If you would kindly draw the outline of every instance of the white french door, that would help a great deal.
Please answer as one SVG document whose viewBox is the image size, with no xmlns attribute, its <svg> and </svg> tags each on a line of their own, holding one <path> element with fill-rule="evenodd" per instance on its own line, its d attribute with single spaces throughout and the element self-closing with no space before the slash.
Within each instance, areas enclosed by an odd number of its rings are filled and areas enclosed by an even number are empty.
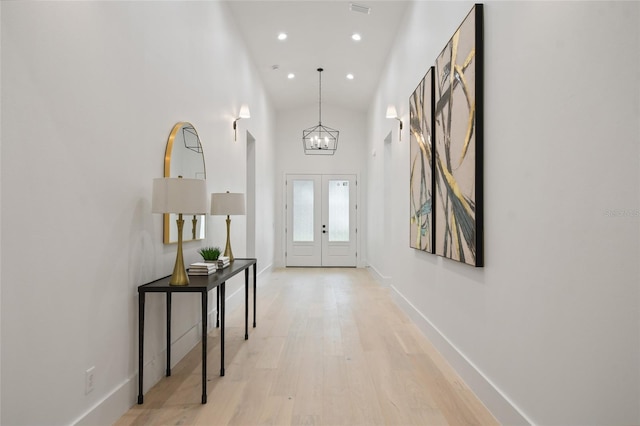
<svg viewBox="0 0 640 426">
<path fill-rule="evenodd" d="M 355 267 L 357 256 L 356 235 L 357 231 L 356 214 L 357 204 L 356 175 L 286 175 L 287 202 L 285 207 L 287 220 L 286 233 L 287 246 L 285 255 L 286 266 L 329 267 L 339 266 L 346 267 Z"/>
</svg>

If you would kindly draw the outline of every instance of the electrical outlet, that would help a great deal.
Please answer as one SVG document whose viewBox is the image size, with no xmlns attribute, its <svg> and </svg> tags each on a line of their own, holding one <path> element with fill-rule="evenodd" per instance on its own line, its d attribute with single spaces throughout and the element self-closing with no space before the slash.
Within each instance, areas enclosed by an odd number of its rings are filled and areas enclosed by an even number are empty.
<svg viewBox="0 0 640 426">
<path fill-rule="evenodd" d="M 96 366 L 93 366 L 85 371 L 85 395 L 86 395 L 93 391 L 95 383 L 94 379 L 95 367 Z"/>
</svg>

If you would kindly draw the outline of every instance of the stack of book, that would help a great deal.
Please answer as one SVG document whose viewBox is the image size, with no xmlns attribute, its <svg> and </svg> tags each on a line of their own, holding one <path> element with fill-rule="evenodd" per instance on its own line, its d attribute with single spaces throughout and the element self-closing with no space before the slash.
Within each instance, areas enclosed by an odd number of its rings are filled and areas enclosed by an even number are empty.
<svg viewBox="0 0 640 426">
<path fill-rule="evenodd" d="M 230 265 L 230 258 L 227 256 L 219 256 L 219 257 L 216 263 L 217 269 L 222 269 Z"/>
<path fill-rule="evenodd" d="M 211 263 L 200 262 L 196 262 L 189 265 L 188 272 L 189 275 L 208 275 L 216 272 L 217 266 L 217 262 Z"/>
</svg>

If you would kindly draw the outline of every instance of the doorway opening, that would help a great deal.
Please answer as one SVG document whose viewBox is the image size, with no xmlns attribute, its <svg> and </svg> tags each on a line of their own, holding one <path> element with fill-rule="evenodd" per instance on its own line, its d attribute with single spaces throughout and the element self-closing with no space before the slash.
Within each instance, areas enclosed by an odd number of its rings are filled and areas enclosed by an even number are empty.
<svg viewBox="0 0 640 426">
<path fill-rule="evenodd" d="M 247 144 L 246 151 L 246 251 L 247 257 L 256 258 L 256 170 L 255 138 L 247 130 L 246 137 Z"/>
</svg>

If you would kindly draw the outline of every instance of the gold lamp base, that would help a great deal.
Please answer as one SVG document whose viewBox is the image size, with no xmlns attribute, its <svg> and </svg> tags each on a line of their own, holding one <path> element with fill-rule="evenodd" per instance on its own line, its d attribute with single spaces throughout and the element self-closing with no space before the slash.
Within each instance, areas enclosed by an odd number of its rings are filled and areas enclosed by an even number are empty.
<svg viewBox="0 0 640 426">
<path fill-rule="evenodd" d="M 229 215 L 227 215 L 226 223 L 227 229 L 227 236 L 225 250 L 223 254 L 224 256 L 228 256 L 230 260 L 230 262 L 233 262 L 234 258 L 231 247 L 230 240 L 230 225 L 231 221 Z"/>
<path fill-rule="evenodd" d="M 181 286 L 188 285 L 190 282 L 184 266 L 182 243 L 183 239 L 183 231 L 184 221 L 180 213 L 176 221 L 178 230 L 178 238 L 176 260 L 172 276 L 171 276 L 169 284 L 172 285 Z"/>
</svg>

